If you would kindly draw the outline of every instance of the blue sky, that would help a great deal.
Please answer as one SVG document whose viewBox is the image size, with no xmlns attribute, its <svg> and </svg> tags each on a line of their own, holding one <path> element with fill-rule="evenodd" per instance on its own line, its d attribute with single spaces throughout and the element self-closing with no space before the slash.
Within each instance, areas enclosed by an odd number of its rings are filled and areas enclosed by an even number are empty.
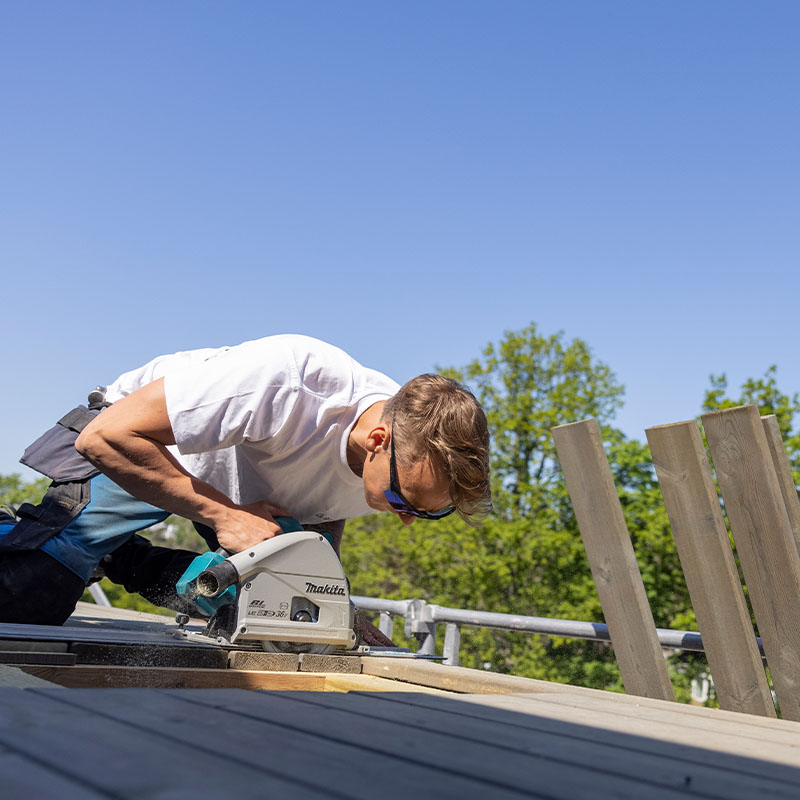
<svg viewBox="0 0 800 800">
<path fill-rule="evenodd" d="M 644 427 L 696 416 L 711 373 L 727 372 L 734 385 L 776 363 L 781 389 L 800 391 L 794 336 L 800 244 L 800 103 L 799 3 L 791 2 L 571 2 L 443 0 L 317 2 L 46 2 L 0 4 L 0 255 L 5 351 L 0 474 L 15 471 L 22 448 L 95 386 L 166 351 L 233 343 L 277 332 L 302 332 L 331 341 L 401 381 L 437 365 L 464 365 L 488 343 L 535 320 L 542 332 L 584 338 L 626 386 L 626 403 L 616 422 L 632 437 L 644 439 Z"/>
</svg>

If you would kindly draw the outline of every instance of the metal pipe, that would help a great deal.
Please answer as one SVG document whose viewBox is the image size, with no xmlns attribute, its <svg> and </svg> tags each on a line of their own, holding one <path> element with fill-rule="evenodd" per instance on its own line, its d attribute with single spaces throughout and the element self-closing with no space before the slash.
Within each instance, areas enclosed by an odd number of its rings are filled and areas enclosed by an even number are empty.
<svg viewBox="0 0 800 800">
<path fill-rule="evenodd" d="M 381 633 L 391 640 L 393 631 L 393 616 L 388 611 L 381 611 L 379 619 L 379 629 Z"/>
<path fill-rule="evenodd" d="M 443 663 L 446 665 L 457 666 L 459 662 L 460 638 L 460 625 L 451 622 L 446 624 L 445 631 L 444 649 L 443 652 L 444 658 Z"/>
<path fill-rule="evenodd" d="M 357 607 L 370 611 L 386 611 L 407 618 L 407 635 L 424 634 L 431 623 L 450 623 L 503 630 L 518 631 L 536 634 L 605 642 L 611 641 L 606 624 L 598 623 L 449 608 L 416 600 L 397 601 L 353 596 L 353 601 Z M 698 632 L 657 628 L 656 633 L 662 647 L 697 652 L 704 652 L 701 636 Z M 757 637 L 756 642 L 763 657 L 761 639 Z M 448 652 L 445 656 L 453 656 Z"/>
</svg>

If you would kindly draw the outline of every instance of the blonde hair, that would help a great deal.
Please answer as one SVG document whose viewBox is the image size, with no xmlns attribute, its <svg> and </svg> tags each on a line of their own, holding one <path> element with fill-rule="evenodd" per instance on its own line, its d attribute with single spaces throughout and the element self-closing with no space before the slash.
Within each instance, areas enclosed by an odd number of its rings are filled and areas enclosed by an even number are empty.
<svg viewBox="0 0 800 800">
<path fill-rule="evenodd" d="M 408 381 L 385 405 L 381 419 L 391 421 L 393 435 L 398 432 L 396 457 L 399 463 L 410 466 L 429 456 L 435 466 L 449 478 L 449 495 L 459 514 L 467 521 L 473 516 L 486 516 L 492 509 L 489 476 L 489 433 L 485 414 L 473 394 L 456 381 L 437 374 L 423 374 Z"/>
</svg>

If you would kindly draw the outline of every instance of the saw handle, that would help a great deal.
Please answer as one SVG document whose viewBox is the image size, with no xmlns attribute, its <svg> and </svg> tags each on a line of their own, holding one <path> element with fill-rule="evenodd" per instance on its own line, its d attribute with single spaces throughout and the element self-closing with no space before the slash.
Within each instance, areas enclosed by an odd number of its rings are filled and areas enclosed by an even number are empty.
<svg viewBox="0 0 800 800">
<path fill-rule="evenodd" d="M 226 559 L 206 569 L 197 576 L 196 583 L 196 590 L 199 595 L 212 598 L 217 597 L 224 593 L 229 587 L 234 586 L 241 580 L 239 572 L 231 559 L 232 555 L 221 548 L 218 552 Z M 297 520 L 291 517 L 276 517 L 275 520 L 281 528 L 283 533 L 302 532 L 303 528 Z"/>
</svg>

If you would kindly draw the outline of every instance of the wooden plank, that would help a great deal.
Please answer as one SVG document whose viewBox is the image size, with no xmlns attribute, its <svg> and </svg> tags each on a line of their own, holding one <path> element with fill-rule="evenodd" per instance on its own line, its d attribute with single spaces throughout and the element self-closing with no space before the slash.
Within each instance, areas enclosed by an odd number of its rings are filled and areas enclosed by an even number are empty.
<svg viewBox="0 0 800 800">
<path fill-rule="evenodd" d="M 110 666 L 79 666 L 68 667 L 23 665 L 19 668 L 25 672 L 68 688 L 118 688 L 123 687 L 146 688 L 228 688 L 282 690 L 286 691 L 303 690 L 323 691 L 326 676 L 312 673 L 297 673 L 232 670 Z"/>
<path fill-rule="evenodd" d="M 695 420 L 647 428 L 646 434 L 673 533 L 720 704 L 724 709 L 775 717 L 776 713 L 730 543 L 699 428 Z"/>
<path fill-rule="evenodd" d="M 528 718 L 538 727 L 546 721 L 559 725 L 574 725 L 586 735 L 604 741 L 609 733 L 629 738 L 633 749 L 643 752 L 657 752 L 676 754 L 690 763 L 718 766 L 738 777 L 744 775 L 779 781 L 792 787 L 795 797 L 800 796 L 800 779 L 797 748 L 785 745 L 756 748 L 754 740 L 736 735 L 735 727 L 728 732 L 697 731 L 682 725 L 657 722 L 603 712 L 596 709 L 577 706 L 565 706 L 545 701 L 547 696 L 538 696 L 529 700 L 508 696 L 465 696 L 461 699 L 469 703 L 474 702 L 486 714 L 488 705 L 495 709 L 516 712 L 521 719 Z M 759 797 L 762 793 L 753 793 L 750 797 Z"/>
<path fill-rule="evenodd" d="M 671 700 L 674 696 L 640 573 L 604 449 L 598 425 L 594 418 L 552 428 L 552 433 L 605 618 L 625 689 L 632 694 Z"/>
<path fill-rule="evenodd" d="M 0 664 L 29 664 L 69 666 L 76 664 L 76 657 L 73 653 L 29 650 L 17 651 L 5 650 L 7 651 L 0 651 Z"/>
<path fill-rule="evenodd" d="M 68 798 L 68 800 L 92 800 L 109 797 L 106 793 L 92 790 L 78 782 L 36 762 L 37 761 L 15 753 L 3 752 L 0 756 L 0 774 L 2 774 L 2 796 L 10 800 L 14 798 L 34 798 L 40 800 L 47 798 Z"/>
<path fill-rule="evenodd" d="M 239 763 L 258 765 L 286 783 L 310 788 L 320 798 L 350 797 L 359 800 L 374 800 L 375 795 L 392 800 L 418 796 L 422 786 L 427 796 L 451 800 L 485 796 L 500 800 L 518 800 L 520 794 L 500 785 L 479 781 L 424 753 L 425 742 L 414 743 L 415 736 L 399 726 L 385 723 L 393 739 L 375 739 L 357 731 L 364 719 L 358 715 L 341 712 L 330 714 L 316 705 L 284 699 L 276 703 L 263 702 L 270 693 L 225 690 L 140 692 L 131 690 L 84 691 L 68 692 L 68 700 L 87 712 L 97 711 L 131 727 L 205 750 L 211 748 L 228 763 L 226 772 L 236 772 Z M 257 798 L 296 797 L 293 789 L 281 792 L 272 781 L 263 780 Z M 201 775 L 211 767 L 197 756 L 185 764 L 185 769 Z M 217 796 L 240 797 L 233 790 Z M 173 759 L 172 753 L 165 753 L 163 757 Z M 208 791 L 200 797 L 215 796 Z M 411 750 L 412 758 L 403 756 Z"/>
<path fill-rule="evenodd" d="M 792 470 L 781 434 L 776 415 L 766 415 L 761 418 L 770 451 L 771 457 L 787 512 L 794 540 L 800 553 L 800 504 Z"/>
<path fill-rule="evenodd" d="M 197 731 L 205 737 L 186 745 L 178 725 L 169 726 L 162 707 L 149 707 L 150 725 L 131 724 L 116 718 L 106 706 L 120 698 L 113 698 L 109 690 L 93 690 L 94 700 L 83 707 L 69 700 L 80 692 L 57 690 L 24 690 L 0 689 L 0 744 L 93 791 L 110 797 L 137 800 L 144 798 L 233 797 L 249 800 L 272 796 L 319 800 L 319 789 L 309 787 L 302 775 L 293 780 L 283 777 L 257 759 L 246 761 L 233 754 L 219 755 L 214 730 L 207 728 Z M 124 704 L 137 707 L 148 693 L 130 689 Z M 331 797 L 343 797 L 347 795 L 332 790 Z M 33 791 L 32 797 L 43 796 Z M 63 797 L 73 797 L 68 791 Z"/>
<path fill-rule="evenodd" d="M 739 726 L 751 728 L 754 736 L 762 736 L 760 729 L 777 730 L 785 733 L 788 726 L 796 726 L 800 723 L 776 718 L 729 711 L 719 708 L 710 708 L 686 703 L 677 703 L 628 695 L 610 691 L 596 691 L 587 696 L 584 691 L 579 691 L 583 687 L 564 687 L 565 691 L 559 693 L 559 697 L 570 698 L 570 702 L 576 698 L 589 697 L 593 701 L 607 701 L 618 707 L 625 705 L 637 708 L 648 708 L 660 711 L 668 711 L 673 714 L 685 714 L 692 718 L 706 717 L 718 721 L 722 720 Z M 543 693 L 514 693 L 508 696 L 525 698 L 538 696 Z M 800 729 L 795 729 L 799 736 Z"/>
<path fill-rule="evenodd" d="M 344 674 L 361 674 L 361 660 L 360 656 L 325 655 L 305 653 L 300 655 L 299 660 L 299 665 L 300 671 L 307 672 L 341 673 Z"/>
<path fill-rule="evenodd" d="M 437 697 L 386 694 L 374 696 L 384 701 L 418 705 L 428 709 L 453 711 L 460 716 L 502 722 L 550 736 L 567 734 L 574 738 L 591 742 L 602 742 L 620 748 L 618 759 L 636 758 L 639 753 L 655 754 L 694 764 L 700 764 L 722 769 L 729 772 L 774 780 L 796 786 L 800 777 L 796 766 L 788 766 L 771 761 L 747 759 L 749 740 L 740 738 L 726 740 L 729 752 L 719 748 L 695 747 L 686 746 L 682 737 L 683 725 L 669 726 L 665 731 L 649 722 L 640 724 L 635 731 L 631 726 L 631 720 L 613 713 L 608 714 L 595 708 L 587 710 L 580 701 L 565 707 L 560 701 L 568 702 L 569 695 L 454 695 L 461 707 Z M 682 711 L 711 712 L 716 710 L 687 706 L 683 704 L 611 693 L 597 692 L 603 696 L 611 695 L 614 704 L 670 709 L 674 713 Z M 744 725 L 795 725 L 786 721 L 717 710 L 721 717 L 732 716 L 745 720 Z M 579 712 L 584 712 L 585 718 L 580 724 L 569 721 Z M 626 698 L 636 702 L 622 703 Z M 736 725 L 730 725 L 730 730 L 735 730 Z"/>
<path fill-rule="evenodd" d="M 520 733 L 519 716 L 511 711 L 490 715 L 470 712 L 461 695 L 453 702 L 443 699 L 432 704 L 426 699 L 409 698 L 405 695 L 359 695 L 343 698 L 318 695 L 310 700 L 325 707 L 340 708 L 377 719 L 390 718 L 408 730 L 434 731 L 445 734 L 457 731 L 458 737 L 473 741 L 484 741 L 510 751 L 519 751 L 562 763 L 567 770 L 575 763 L 596 771 L 598 783 L 596 796 L 603 796 L 600 776 L 608 772 L 642 782 L 642 794 L 646 796 L 649 785 L 683 789 L 688 776 L 692 793 L 744 800 L 766 793 L 795 800 L 800 778 L 791 786 L 756 775 L 743 774 L 736 759 L 727 756 L 710 764 L 688 748 L 642 749 L 640 740 L 636 737 L 611 734 L 598 736 L 596 731 L 553 720 L 544 720 L 539 728 L 532 726 Z"/>
<path fill-rule="evenodd" d="M 447 696 L 453 696 L 453 692 L 417 685 L 413 686 L 399 681 L 391 680 L 370 675 L 342 674 L 326 674 L 324 689 L 327 692 L 401 692 L 406 694 L 410 692 L 422 694 L 433 694 Z"/>
<path fill-rule="evenodd" d="M 151 667 L 155 666 L 217 669 L 225 669 L 228 662 L 228 653 L 222 649 L 206 648 L 188 648 L 181 646 L 143 644 L 139 645 L 74 642 L 68 646 L 78 664 L 110 665 Z"/>
<path fill-rule="evenodd" d="M 14 651 L 57 652 L 66 653 L 68 650 L 68 642 L 45 641 L 25 640 L 4 640 L 0 639 L 0 658 L 4 651 Z"/>
<path fill-rule="evenodd" d="M 584 692 L 588 694 L 603 693 L 597 690 L 516 676 L 506 675 L 463 667 L 449 666 L 424 660 L 365 657 L 362 661 L 362 674 L 382 677 L 393 680 L 445 690 L 449 692 L 503 694 L 518 692 L 531 692 L 558 693 L 566 691 Z"/>
<path fill-rule="evenodd" d="M 62 688 L 52 682 L 36 676 L 27 674 L 17 667 L 5 665 L 0 665 L 0 687 L 7 688 L 11 687 L 16 688 L 27 688 L 31 687 L 48 688 Z"/>
<path fill-rule="evenodd" d="M 234 651 L 229 654 L 228 665 L 230 669 L 247 670 L 261 670 L 277 672 L 297 672 L 299 668 L 299 655 L 286 653 L 273 653 L 250 651 Z"/>
<path fill-rule="evenodd" d="M 589 698 L 566 694 L 556 696 L 549 696 L 541 698 L 537 695 L 516 695 L 524 699 L 540 699 L 544 702 L 576 708 L 595 710 L 602 714 L 652 721 L 661 724 L 673 724 L 685 730 L 706 731 L 711 734 L 718 732 L 734 734 L 738 737 L 769 746 L 789 745 L 796 755 L 800 755 L 800 723 L 787 720 L 768 719 L 755 715 L 729 713 L 726 717 L 714 709 L 705 709 L 682 704 L 656 707 L 648 704 L 619 704 L 613 696 Z M 752 719 L 763 719 L 771 724 L 751 724 Z"/>
<path fill-rule="evenodd" d="M 391 713 L 380 716 L 368 716 L 351 709 L 351 695 L 332 694 L 256 693 L 250 696 L 222 691 L 192 693 L 192 701 L 224 708 L 230 712 L 253 715 L 296 730 L 301 727 L 310 733 L 319 731 L 322 719 L 326 731 L 339 742 L 373 754 L 393 755 L 403 760 L 391 778 L 419 765 L 442 770 L 445 785 L 456 776 L 476 783 L 461 797 L 494 797 L 511 792 L 550 798 L 611 797 L 638 800 L 642 798 L 686 798 L 683 789 L 649 783 L 619 774 L 608 768 L 600 775 L 596 769 L 586 767 L 564 747 L 561 759 L 544 755 L 539 737 L 516 728 L 517 744 L 514 749 L 495 743 L 490 736 L 464 736 L 457 725 L 449 725 L 444 731 L 430 730 L 394 719 Z M 424 786 L 426 796 L 439 796 L 440 780 L 432 786 L 419 782 L 416 793 Z M 461 706 L 459 700 L 430 696 L 434 700 Z M 387 782 L 380 788 L 382 792 L 390 786 Z"/>
<path fill-rule="evenodd" d="M 766 435 L 756 405 L 750 405 L 702 415 L 703 422 L 731 528 L 775 689 L 782 717 L 800 721 L 800 604 L 800 559 L 773 464 Z"/>
</svg>

